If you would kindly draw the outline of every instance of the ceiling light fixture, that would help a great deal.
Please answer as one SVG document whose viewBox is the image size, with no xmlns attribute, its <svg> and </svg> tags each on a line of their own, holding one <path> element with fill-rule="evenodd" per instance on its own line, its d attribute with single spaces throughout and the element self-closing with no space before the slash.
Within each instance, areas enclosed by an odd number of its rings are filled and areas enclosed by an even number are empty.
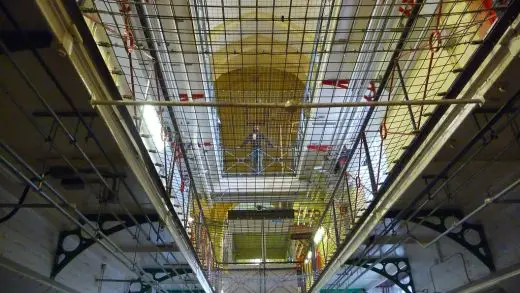
<svg viewBox="0 0 520 293">
<path fill-rule="evenodd" d="M 318 244 L 322 239 L 324 235 L 325 231 L 326 230 L 322 227 L 320 227 L 316 232 L 313 239 L 315 244 Z"/>
<path fill-rule="evenodd" d="M 162 126 L 159 119 L 158 115 L 153 106 L 149 105 L 145 105 L 143 108 L 143 117 L 154 144 L 158 151 L 164 151 L 164 145 L 162 137 Z"/>
</svg>

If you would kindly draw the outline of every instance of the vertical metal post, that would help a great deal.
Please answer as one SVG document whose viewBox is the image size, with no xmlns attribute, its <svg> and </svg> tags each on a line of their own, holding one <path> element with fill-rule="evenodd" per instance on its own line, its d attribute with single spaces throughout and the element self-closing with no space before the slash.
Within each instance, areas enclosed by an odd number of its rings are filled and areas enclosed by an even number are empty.
<svg viewBox="0 0 520 293">
<path fill-rule="evenodd" d="M 313 239 L 310 240 L 311 244 L 310 246 L 311 248 L 311 261 L 312 273 L 312 277 L 313 283 L 316 279 L 317 275 L 317 267 L 316 260 L 315 245 Z"/>
<path fill-rule="evenodd" d="M 333 198 L 332 201 L 332 205 L 333 221 L 335 233 L 336 245 L 336 247 L 338 247 L 340 243 L 339 231 L 338 230 L 337 224 L 337 220 L 335 208 L 335 202 Z"/>
<path fill-rule="evenodd" d="M 371 181 L 372 193 L 374 196 L 377 192 L 377 188 L 378 189 L 371 160 L 370 153 L 365 133 L 361 131 L 361 141 L 363 145 L 365 151 L 366 157 L 366 163 L 368 168 L 370 180 Z"/>
<path fill-rule="evenodd" d="M 261 228 L 261 237 L 262 261 L 262 265 L 260 281 L 260 292 L 266 292 L 266 264 L 266 257 L 265 236 L 265 232 L 264 228 L 265 222 L 265 217 L 260 220 L 262 221 Z"/>
<path fill-rule="evenodd" d="M 398 60 L 395 60 L 395 64 L 402 89 L 403 91 L 405 101 L 409 101 L 408 93 L 406 87 L 406 86 L 402 72 Z M 414 130 L 414 131 L 418 130 L 417 124 L 415 120 L 411 105 L 408 105 L 408 111 L 411 121 L 412 126 Z"/>
</svg>

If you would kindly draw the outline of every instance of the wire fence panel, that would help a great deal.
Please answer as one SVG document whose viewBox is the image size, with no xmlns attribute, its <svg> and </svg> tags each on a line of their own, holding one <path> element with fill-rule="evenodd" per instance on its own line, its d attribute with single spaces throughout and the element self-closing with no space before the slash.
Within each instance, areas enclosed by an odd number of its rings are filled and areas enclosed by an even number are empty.
<svg viewBox="0 0 520 293">
<path fill-rule="evenodd" d="M 302 292 L 309 288 L 378 197 L 381 189 L 409 146 L 424 130 L 424 125 L 440 106 L 427 103 L 442 99 L 507 6 L 505 2 L 487 6 L 486 1 L 325 1 L 303 0 L 279 1 L 256 0 L 130 1 L 100 0 L 83 4 L 83 14 L 93 28 L 106 31 L 104 39 L 98 39 L 98 45 L 115 67 L 111 69 L 124 99 L 134 101 L 213 102 L 231 103 L 224 106 L 171 106 L 133 105 L 126 108 L 135 119 L 134 127 L 139 130 L 167 190 L 206 270 L 215 272 L 228 262 L 251 263 L 275 261 L 297 261 L 308 280 L 299 286 Z M 360 102 L 423 101 L 421 105 L 338 107 L 278 107 L 283 104 L 292 105 Z M 251 103 L 272 105 L 263 107 L 238 107 L 232 103 Z M 244 218 L 230 219 L 228 215 L 239 210 Z M 273 215 L 268 212 L 290 210 L 292 214 Z"/>
</svg>

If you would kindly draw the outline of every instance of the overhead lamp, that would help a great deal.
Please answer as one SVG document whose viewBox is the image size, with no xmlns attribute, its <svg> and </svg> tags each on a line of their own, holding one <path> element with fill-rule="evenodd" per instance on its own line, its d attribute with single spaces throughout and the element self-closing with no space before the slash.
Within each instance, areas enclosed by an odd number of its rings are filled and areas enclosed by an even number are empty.
<svg viewBox="0 0 520 293">
<path fill-rule="evenodd" d="M 164 145 L 162 137 L 162 126 L 160 121 L 158 115 L 153 106 L 149 105 L 145 105 L 143 108 L 143 117 L 154 144 L 158 151 L 164 151 Z"/>
<path fill-rule="evenodd" d="M 318 244 L 322 239 L 324 235 L 325 231 L 326 230 L 322 227 L 320 227 L 316 232 L 313 239 L 315 244 Z"/>
<path fill-rule="evenodd" d="M 188 218 L 188 223 L 192 223 L 194 220 L 194 218 L 190 216 Z"/>
</svg>

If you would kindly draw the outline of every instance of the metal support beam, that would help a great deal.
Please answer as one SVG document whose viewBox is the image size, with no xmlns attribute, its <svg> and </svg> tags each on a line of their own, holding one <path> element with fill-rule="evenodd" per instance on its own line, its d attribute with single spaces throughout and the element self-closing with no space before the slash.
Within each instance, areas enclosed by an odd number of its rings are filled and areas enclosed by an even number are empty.
<svg viewBox="0 0 520 293">
<path fill-rule="evenodd" d="M 78 117 L 78 113 L 69 111 L 58 111 L 54 112 L 55 115 L 61 118 L 73 118 L 77 119 Z M 31 114 L 35 117 L 42 118 L 52 118 L 54 117 L 53 113 L 46 111 L 36 111 Z M 98 117 L 98 116 L 97 112 L 93 111 L 79 111 L 79 114 L 83 117 L 94 118 Z"/>
<path fill-rule="evenodd" d="M 366 162 L 370 179 L 372 191 L 372 195 L 377 196 L 376 195 L 378 188 L 372 163 L 372 160 L 371 160 L 369 147 L 367 142 L 365 133 L 363 131 L 361 134 L 361 141 L 363 145 L 366 158 Z"/>
<path fill-rule="evenodd" d="M 520 204 L 520 199 L 501 199 L 501 200 L 494 202 L 494 204 Z"/>
<path fill-rule="evenodd" d="M 484 101 L 480 99 L 464 99 L 442 100 L 426 100 L 392 101 L 373 101 L 351 102 L 311 103 L 301 103 L 290 101 L 283 103 L 261 103 L 233 102 L 218 101 L 210 102 L 190 102 L 154 100 L 143 101 L 129 100 L 102 100 L 92 99 L 91 104 L 95 106 L 142 106 L 146 105 L 159 106 L 197 107 L 222 107 L 245 108 L 274 108 L 297 109 L 322 108 L 338 108 L 361 107 L 379 107 L 384 106 L 388 107 L 403 106 L 440 105 L 480 104 L 483 104 Z"/>
<path fill-rule="evenodd" d="M 402 71 L 400 67 L 398 59 L 397 61 L 396 59 L 395 64 L 396 68 L 404 96 L 405 101 L 409 101 L 408 93 L 406 88 L 406 84 L 404 80 L 404 75 L 403 77 Z M 418 127 L 414 116 L 413 111 L 410 105 L 408 105 L 408 111 L 413 129 L 414 131 L 418 131 Z"/>
<path fill-rule="evenodd" d="M 414 237 L 414 239 L 405 239 L 403 243 L 403 236 L 394 235 L 396 236 L 378 236 L 380 237 L 372 236 L 366 239 L 365 245 L 377 244 L 382 245 L 390 245 L 404 243 L 405 244 L 415 244 L 420 245 L 421 243 L 425 243 L 430 241 L 434 239 L 433 237 L 419 237 L 421 238 Z"/>
<path fill-rule="evenodd" d="M 56 208 L 55 206 L 51 204 L 37 203 L 22 203 L 24 204 L 16 203 L 0 203 L 0 208 L 18 208 L 16 209 L 23 208 Z M 61 205 L 63 208 L 67 208 L 69 206 L 64 204 L 63 204 Z"/>
<path fill-rule="evenodd" d="M 252 220 L 257 219 L 294 219 L 294 210 L 290 209 L 276 209 L 274 210 L 261 210 L 257 211 L 253 210 L 228 210 L 228 220 L 241 220 L 248 219 Z"/>
<path fill-rule="evenodd" d="M 50 48 L 53 38 L 52 34 L 48 31 L 25 31 L 24 33 L 29 41 L 29 43 L 26 41 L 25 36 L 20 35 L 18 31 L 0 31 L 0 40 L 4 43 L 6 47 L 10 52 L 14 52 L 28 50 L 32 48 L 40 49 L 45 48 Z M 2 53 L 2 49 L 0 49 L 0 54 Z"/>
<path fill-rule="evenodd" d="M 336 245 L 339 245 L 340 241 L 340 237 L 337 225 L 337 218 L 336 214 L 335 203 L 333 199 L 332 202 L 332 206 L 333 222 L 335 235 Z"/>
</svg>

